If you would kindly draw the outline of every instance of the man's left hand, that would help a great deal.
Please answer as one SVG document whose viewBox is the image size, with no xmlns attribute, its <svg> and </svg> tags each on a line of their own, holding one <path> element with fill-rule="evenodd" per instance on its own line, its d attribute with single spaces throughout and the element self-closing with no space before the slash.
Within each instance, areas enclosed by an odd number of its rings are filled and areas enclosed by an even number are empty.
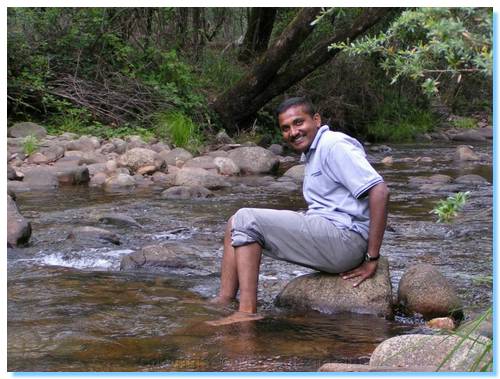
<svg viewBox="0 0 500 379">
<path fill-rule="evenodd" d="M 368 262 L 364 261 L 361 265 L 354 269 L 350 271 L 339 274 L 344 279 L 359 278 L 359 280 L 353 284 L 353 287 L 357 287 L 360 284 L 365 280 L 373 276 L 376 272 L 378 264 L 378 261 L 372 261 Z"/>
</svg>

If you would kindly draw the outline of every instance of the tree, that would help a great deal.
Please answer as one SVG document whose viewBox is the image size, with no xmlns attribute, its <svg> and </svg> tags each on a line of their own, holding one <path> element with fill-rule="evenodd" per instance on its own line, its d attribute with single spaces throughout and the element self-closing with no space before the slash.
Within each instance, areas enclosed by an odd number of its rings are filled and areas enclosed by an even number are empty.
<svg viewBox="0 0 500 379">
<path fill-rule="evenodd" d="M 271 36 L 276 15 L 277 8 L 251 8 L 248 23 L 248 25 L 238 59 L 243 62 L 248 63 L 252 57 L 258 55 L 266 50 Z"/>
<path fill-rule="evenodd" d="M 247 75 L 213 101 L 212 107 L 219 115 L 227 131 L 231 133 L 248 126 L 260 108 L 287 89 L 300 81 L 320 66 L 334 57 L 341 49 L 327 49 L 331 44 L 354 40 L 380 21 L 392 11 L 388 8 L 365 8 L 347 29 L 338 31 L 333 35 L 318 42 L 309 53 L 299 59 L 293 59 L 297 51 L 312 32 L 315 24 L 315 20 L 321 12 L 321 8 L 302 8 L 281 34 L 250 69 Z"/>
</svg>

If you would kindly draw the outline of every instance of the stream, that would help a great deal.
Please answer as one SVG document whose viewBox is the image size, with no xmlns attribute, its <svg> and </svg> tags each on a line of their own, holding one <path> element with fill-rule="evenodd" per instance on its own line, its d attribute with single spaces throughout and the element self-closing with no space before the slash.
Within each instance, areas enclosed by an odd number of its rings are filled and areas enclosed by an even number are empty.
<svg viewBox="0 0 500 379">
<path fill-rule="evenodd" d="M 84 186 L 62 187 L 56 192 L 21 193 L 16 196 L 19 210 L 32 225 L 33 233 L 29 247 L 8 250 L 8 371 L 316 371 L 324 362 L 367 363 L 371 353 L 380 342 L 395 335 L 428 331 L 420 320 L 397 315 L 393 321 L 367 315 L 302 313 L 276 308 L 273 304 L 274 298 L 290 280 L 312 270 L 263 257 L 259 282 L 259 306 L 265 318 L 257 321 L 211 328 L 203 322 L 221 317 L 225 311 L 209 305 L 202 300 L 217 294 L 223 235 L 226 221 L 240 207 L 262 207 L 280 209 L 304 210 L 305 203 L 300 192 L 270 192 L 261 177 L 233 178 L 233 187 L 218 192 L 215 198 L 183 201 L 160 199 L 159 190 L 149 188 L 130 193 L 111 194 Z M 471 197 L 453 224 L 436 223 L 436 216 L 428 212 L 451 192 L 423 191 L 408 185 L 409 177 L 445 174 L 454 178 L 468 174 L 477 174 L 493 184 L 492 144 L 477 144 L 475 151 L 488 156 L 489 160 L 479 163 L 459 163 L 452 161 L 456 145 L 449 143 L 428 143 L 416 145 L 395 145 L 391 154 L 395 162 L 391 166 L 374 163 L 391 190 L 389 224 L 381 251 L 389 260 L 393 293 L 397 293 L 398 282 L 405 270 L 417 263 L 432 263 L 452 282 L 463 302 L 466 315 L 470 317 L 488 308 L 492 300 L 492 287 L 486 278 L 492 276 L 493 256 L 493 185 L 466 185 Z M 192 251 L 185 266 L 146 271 L 120 271 L 121 258 L 145 246 L 163 244 L 181 245 Z M 119 234 L 121 245 L 92 243 L 66 238 L 76 226 L 96 226 Z M 121 213 L 133 217 L 143 228 L 100 224 L 97 220 L 103 213 Z M 380 162 L 385 154 L 369 152 L 371 162 Z M 433 163 L 408 161 L 408 158 L 432 157 Z"/>
</svg>

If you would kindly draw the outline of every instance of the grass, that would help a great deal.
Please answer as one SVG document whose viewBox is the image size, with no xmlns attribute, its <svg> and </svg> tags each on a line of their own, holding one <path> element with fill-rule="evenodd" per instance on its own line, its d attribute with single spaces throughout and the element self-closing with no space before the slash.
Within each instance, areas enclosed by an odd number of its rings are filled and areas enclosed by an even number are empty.
<svg viewBox="0 0 500 379">
<path fill-rule="evenodd" d="M 38 140 L 34 135 L 28 135 L 30 136 L 26 136 L 23 140 L 22 146 L 24 154 L 28 155 L 28 156 L 32 154 L 37 151 L 39 147 Z"/>
<path fill-rule="evenodd" d="M 175 146 L 185 148 L 194 152 L 199 150 L 203 142 L 203 138 L 199 128 L 190 118 L 180 111 L 171 111 L 164 113 L 160 113 L 155 116 L 155 123 L 154 132 L 158 137 L 170 140 Z"/>
<path fill-rule="evenodd" d="M 459 118 L 452 121 L 452 123 L 455 128 L 462 129 L 473 129 L 477 127 L 477 121 L 473 118 L 463 117 L 465 118 Z"/>
<path fill-rule="evenodd" d="M 469 191 L 465 192 L 457 192 L 454 196 L 450 196 L 445 200 L 440 200 L 430 213 L 436 214 L 439 217 L 437 222 L 441 223 L 442 222 L 447 223 L 451 222 L 458 212 L 462 209 L 469 197 L 470 193 Z"/>
</svg>

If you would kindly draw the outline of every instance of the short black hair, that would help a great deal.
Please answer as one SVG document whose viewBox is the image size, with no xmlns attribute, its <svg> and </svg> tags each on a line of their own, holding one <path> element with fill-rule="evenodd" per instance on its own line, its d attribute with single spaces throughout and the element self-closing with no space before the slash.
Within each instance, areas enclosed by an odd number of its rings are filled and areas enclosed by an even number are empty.
<svg viewBox="0 0 500 379">
<path fill-rule="evenodd" d="M 313 117 L 316 112 L 314 105 L 308 97 L 293 97 L 285 100 L 276 108 L 275 113 L 276 117 L 279 117 L 279 115 L 287 110 L 292 107 L 297 106 L 302 106 L 305 113 L 306 113 Z"/>
</svg>

